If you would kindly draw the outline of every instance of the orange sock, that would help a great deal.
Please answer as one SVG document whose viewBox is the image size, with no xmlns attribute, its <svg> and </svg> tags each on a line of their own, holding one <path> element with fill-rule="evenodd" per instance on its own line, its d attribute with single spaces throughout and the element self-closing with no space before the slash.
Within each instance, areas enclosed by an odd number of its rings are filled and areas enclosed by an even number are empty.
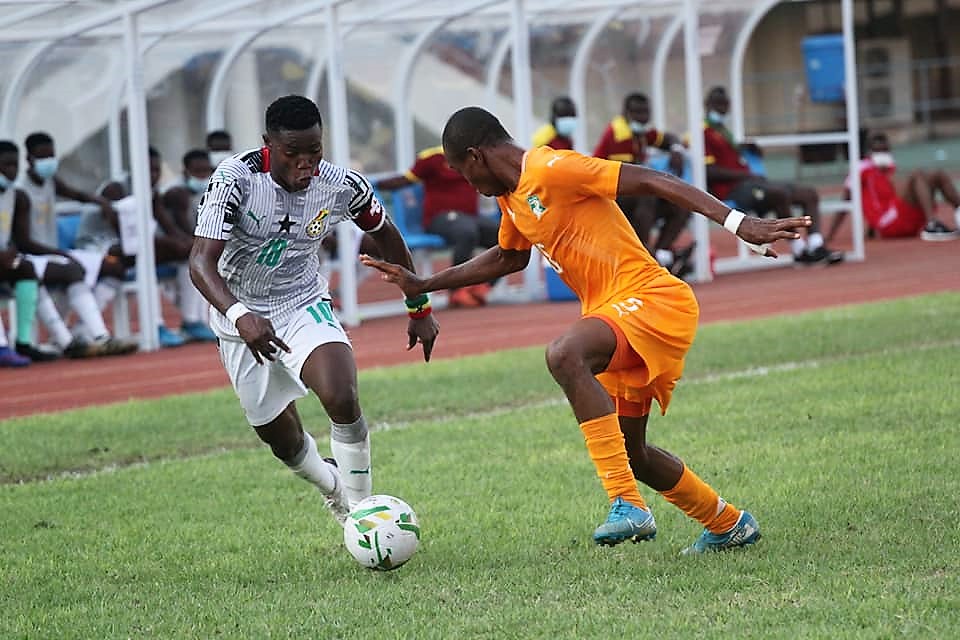
<svg viewBox="0 0 960 640">
<path fill-rule="evenodd" d="M 681 477 L 674 488 L 660 493 L 665 499 L 679 508 L 691 517 L 702 523 L 704 527 L 713 533 L 724 533 L 733 528 L 740 516 L 740 511 L 720 498 L 716 491 L 697 476 L 694 472 L 684 465 Z"/>
<path fill-rule="evenodd" d="M 611 502 L 619 497 L 641 508 L 647 508 L 645 503 L 638 490 L 637 484 L 629 465 L 629 460 L 625 449 L 624 438 L 619 425 L 618 416 L 614 413 L 579 424 L 584 435 L 589 454 Z"/>
</svg>

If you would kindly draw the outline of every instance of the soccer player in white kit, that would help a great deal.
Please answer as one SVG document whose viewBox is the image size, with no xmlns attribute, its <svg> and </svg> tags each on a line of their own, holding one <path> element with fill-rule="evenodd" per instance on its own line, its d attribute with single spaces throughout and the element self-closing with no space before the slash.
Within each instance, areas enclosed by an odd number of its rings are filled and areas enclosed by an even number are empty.
<svg viewBox="0 0 960 640">
<path fill-rule="evenodd" d="M 369 434 L 358 400 L 356 365 L 349 339 L 332 310 L 327 282 L 320 275 L 321 240 L 340 222 L 350 221 L 371 236 L 385 258 L 414 268 L 408 248 L 363 175 L 323 160 L 321 117 L 317 106 L 306 97 L 291 95 L 277 99 L 266 109 L 264 147 L 235 155 L 219 164 L 201 201 L 190 264 L 194 283 L 211 305 L 211 326 L 218 338 L 221 359 L 251 426 L 293 472 L 318 487 L 335 517 L 342 523 L 351 506 L 371 494 Z M 331 421 L 331 449 L 336 463 L 321 458 L 314 440 L 303 428 L 294 403 L 310 389 L 317 395 Z M 409 301 L 408 349 L 420 342 L 428 361 L 439 330 L 426 297 Z"/>
</svg>

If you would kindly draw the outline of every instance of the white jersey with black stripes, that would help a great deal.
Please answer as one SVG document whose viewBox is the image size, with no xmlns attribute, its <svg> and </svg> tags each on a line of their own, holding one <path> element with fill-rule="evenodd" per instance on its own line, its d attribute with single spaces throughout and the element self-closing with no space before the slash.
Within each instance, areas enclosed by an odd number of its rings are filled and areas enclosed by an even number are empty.
<svg viewBox="0 0 960 640">
<path fill-rule="evenodd" d="M 375 231 L 382 226 L 385 215 L 369 181 L 357 172 L 321 160 L 315 176 L 306 189 L 289 193 L 271 178 L 269 149 L 263 148 L 240 153 L 220 163 L 211 179 L 208 187 L 199 204 L 196 236 L 227 241 L 217 269 L 233 295 L 252 311 L 269 319 L 277 326 L 284 324 L 297 310 L 327 294 L 329 285 L 320 272 L 320 252 L 322 240 L 339 222 L 363 220 L 363 231 Z"/>
</svg>

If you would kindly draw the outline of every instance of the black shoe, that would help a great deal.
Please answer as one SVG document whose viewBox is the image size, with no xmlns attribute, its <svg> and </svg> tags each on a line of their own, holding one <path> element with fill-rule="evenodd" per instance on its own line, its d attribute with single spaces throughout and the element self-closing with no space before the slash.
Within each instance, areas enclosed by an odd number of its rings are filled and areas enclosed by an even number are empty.
<svg viewBox="0 0 960 640">
<path fill-rule="evenodd" d="M 63 350 L 63 355 L 68 358 L 75 359 L 79 359 L 97 356 L 91 344 L 76 338 Z"/>
<path fill-rule="evenodd" d="M 921 239 L 927 241 L 947 241 L 955 239 L 958 237 L 957 231 L 951 230 L 938 220 L 932 220 L 925 225 L 921 233 Z"/>
<path fill-rule="evenodd" d="M 27 343 L 17 342 L 15 348 L 16 352 L 20 355 L 28 358 L 34 362 L 48 362 L 58 360 L 60 355 L 52 351 L 44 350 Z"/>
<path fill-rule="evenodd" d="M 801 253 L 794 256 L 795 262 L 806 264 L 822 263 L 823 264 L 834 264 L 843 262 L 845 258 L 843 253 L 839 251 L 833 251 L 823 245 L 813 250 L 806 249 Z"/>
</svg>

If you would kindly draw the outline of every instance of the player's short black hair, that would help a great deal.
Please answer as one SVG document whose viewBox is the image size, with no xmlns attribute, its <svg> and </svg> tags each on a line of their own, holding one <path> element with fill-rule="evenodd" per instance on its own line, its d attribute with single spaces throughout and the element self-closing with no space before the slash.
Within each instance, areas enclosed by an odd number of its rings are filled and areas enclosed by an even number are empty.
<svg viewBox="0 0 960 640">
<path fill-rule="evenodd" d="M 443 130 L 442 137 L 442 145 L 445 153 L 455 159 L 462 159 L 466 154 L 468 148 L 492 147 L 513 141 L 511 137 L 497 118 L 491 113 L 480 107 L 465 107 L 454 113 L 448 120 Z"/>
<path fill-rule="evenodd" d="M 151 146 L 148 147 L 148 154 L 149 158 L 153 159 L 154 158 L 161 158 L 161 154 L 160 153 L 156 148 L 151 145 Z"/>
<path fill-rule="evenodd" d="M 13 142 L 9 140 L 0 140 L 0 154 L 5 153 L 19 153 L 19 149 L 17 145 Z"/>
<path fill-rule="evenodd" d="M 184 154 L 182 158 L 183 167 L 186 167 L 191 161 L 205 159 L 209 161 L 209 152 L 204 149 L 191 149 Z"/>
<path fill-rule="evenodd" d="M 221 129 L 212 131 L 206 134 L 205 142 L 208 147 L 214 142 L 219 140 L 222 141 L 227 141 L 228 143 L 232 143 L 232 139 L 231 135 L 228 131 Z"/>
<path fill-rule="evenodd" d="M 647 95 L 643 93 L 638 92 L 634 92 L 627 95 L 624 99 L 623 106 L 624 110 L 627 110 L 631 104 L 636 103 L 642 103 L 647 104 L 649 103 L 649 99 Z"/>
<path fill-rule="evenodd" d="M 50 135 L 44 132 L 35 132 L 26 136 L 24 144 L 27 152 L 32 154 L 38 147 L 46 144 L 53 145 L 54 141 Z"/>
<path fill-rule="evenodd" d="M 293 131 L 302 131 L 317 125 L 322 127 L 321 114 L 316 104 L 308 98 L 298 95 L 288 95 L 277 99 L 267 107 L 265 118 L 266 132 Z"/>
</svg>

